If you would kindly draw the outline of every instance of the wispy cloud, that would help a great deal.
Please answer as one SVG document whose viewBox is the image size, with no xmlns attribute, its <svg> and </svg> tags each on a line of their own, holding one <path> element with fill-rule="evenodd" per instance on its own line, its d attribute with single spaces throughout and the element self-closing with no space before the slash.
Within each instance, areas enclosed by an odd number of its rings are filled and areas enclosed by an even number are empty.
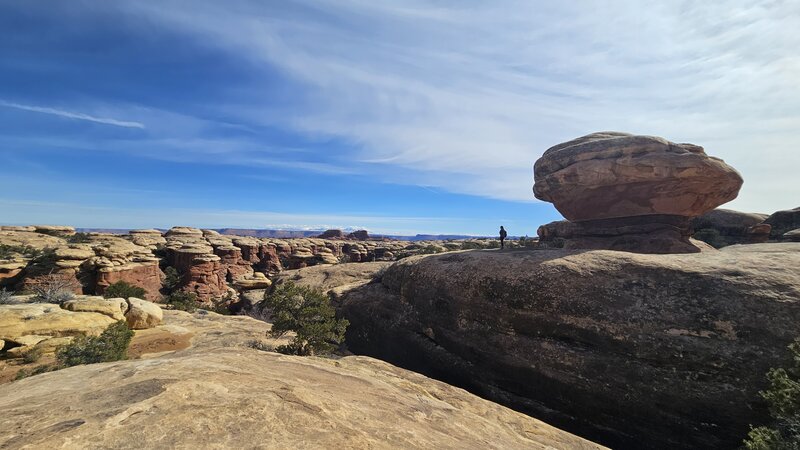
<svg viewBox="0 0 800 450">
<path fill-rule="evenodd" d="M 78 112 L 67 111 L 54 108 L 39 106 L 27 105 L 0 100 L 0 106 L 2 106 L 27 111 L 53 115 L 67 118 L 81 120 L 127 128 L 135 128 L 144 129 L 145 125 L 141 122 L 117 120 L 117 119 L 94 116 Z"/>
<path fill-rule="evenodd" d="M 129 122 L 40 107 L 6 103 L 0 105 L 113 125 L 148 129 L 138 140 L 115 140 L 102 147 L 147 157 L 185 162 L 198 161 L 346 176 L 428 187 L 496 199 L 532 201 L 532 163 L 550 146 L 593 131 L 612 130 L 658 135 L 677 141 L 697 143 L 742 171 L 746 182 L 739 199 L 730 206 L 746 210 L 768 211 L 795 206 L 800 194 L 795 172 L 800 165 L 800 90 L 795 88 L 800 75 L 800 1 L 649 2 L 612 0 L 599 7 L 595 1 L 545 2 L 502 0 L 487 2 L 400 0 L 384 3 L 367 0 L 287 0 L 267 5 L 263 1 L 125 0 L 110 5 L 96 1 L 76 14 L 91 27 L 92 14 L 100 11 L 125 23 L 125 29 L 155 39 L 159 28 L 186 40 L 184 48 L 197 47 L 225 55 L 248 74 L 236 88 L 212 86 L 214 102 L 188 95 L 165 102 L 173 112 L 148 107 L 113 110 L 100 115 L 129 117 Z M 290 151 L 271 141 L 268 128 L 323 141 L 329 137 L 347 145 Z M 281 90 L 280 102 L 269 95 Z"/>
<path fill-rule="evenodd" d="M 443 187 L 449 191 L 516 200 L 531 199 L 531 165 L 548 146 L 594 131 L 609 129 L 664 136 L 673 140 L 699 143 L 743 172 L 747 181 L 738 205 L 746 209 L 766 210 L 790 206 L 800 194 L 793 174 L 800 161 L 795 150 L 800 143 L 800 94 L 794 86 L 800 75 L 800 7 L 798 2 L 732 0 L 710 4 L 664 2 L 658 5 L 622 0 L 611 2 L 599 9 L 593 1 L 545 3 L 520 0 L 482 3 L 405 1 L 386 3 L 353 0 L 291 1 L 281 8 L 265 8 L 261 2 L 235 1 L 236 6 L 173 0 L 156 4 L 130 2 L 129 10 L 223 48 L 267 72 L 277 69 L 307 86 L 291 114 L 281 114 L 266 105 L 239 108 L 241 120 L 258 122 L 265 117 L 299 131 L 343 137 L 357 146 L 352 158 L 370 165 L 377 178 Z M 397 177 L 398 167 L 414 172 L 413 177 Z M 765 189 L 778 178 L 781 189 Z"/>
</svg>

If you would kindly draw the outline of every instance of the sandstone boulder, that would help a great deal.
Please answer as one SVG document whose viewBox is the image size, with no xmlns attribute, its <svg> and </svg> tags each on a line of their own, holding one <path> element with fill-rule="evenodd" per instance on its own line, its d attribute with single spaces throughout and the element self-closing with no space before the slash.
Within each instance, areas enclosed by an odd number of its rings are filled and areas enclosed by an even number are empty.
<svg viewBox="0 0 800 450">
<path fill-rule="evenodd" d="M 763 223 L 771 225 L 771 238 L 778 239 L 784 234 L 789 231 L 800 228 L 800 207 L 789 210 L 779 211 L 774 213 L 767 218 Z"/>
<path fill-rule="evenodd" d="M 647 255 L 613 251 L 555 250 L 475 251 L 407 258 L 388 267 L 380 283 L 367 284 L 346 294 L 339 312 L 350 321 L 346 339 L 351 351 L 376 357 L 449 382 L 614 448 L 737 448 L 751 426 L 768 422 L 767 408 L 758 393 L 767 387 L 766 371 L 789 364 L 790 356 L 786 346 L 800 335 L 800 243 L 772 243 L 729 247 L 699 254 Z"/>
<path fill-rule="evenodd" d="M 161 324 L 163 317 L 162 309 L 154 303 L 144 300 L 132 297 L 127 299 L 128 309 L 125 315 L 129 328 L 134 329 L 147 329 Z"/>
<path fill-rule="evenodd" d="M 37 344 L 55 337 L 72 337 L 82 335 L 99 335 L 109 325 L 116 321 L 106 314 L 88 311 L 72 311 L 62 308 L 55 304 L 31 303 L 23 304 L 0 305 L 0 339 L 6 342 L 3 352 L 12 356 L 17 357 Z"/>
<path fill-rule="evenodd" d="M 691 225 L 695 234 L 704 234 L 710 238 L 718 240 L 716 247 L 735 244 L 763 243 L 770 238 L 771 225 L 762 223 L 769 216 L 762 214 L 748 213 L 725 209 L 715 209 L 691 220 Z"/>
<path fill-rule="evenodd" d="M 791 242 L 800 242 L 800 228 L 784 233 L 782 236 L 782 240 L 788 241 Z"/>
<path fill-rule="evenodd" d="M 82 312 L 93 312 L 103 314 L 117 321 L 125 320 L 125 313 L 128 309 L 128 305 L 125 299 L 119 298 L 106 299 L 102 297 L 84 297 L 70 300 L 62 304 L 62 308 L 69 311 Z"/>
</svg>

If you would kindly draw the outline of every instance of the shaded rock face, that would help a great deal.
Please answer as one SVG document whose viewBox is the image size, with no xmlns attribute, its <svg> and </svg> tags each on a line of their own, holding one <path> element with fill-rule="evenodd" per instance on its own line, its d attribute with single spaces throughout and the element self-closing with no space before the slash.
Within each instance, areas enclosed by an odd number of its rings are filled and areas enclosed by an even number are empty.
<svg viewBox="0 0 800 450">
<path fill-rule="evenodd" d="M 478 251 L 402 259 L 387 269 L 381 281 L 347 292 L 339 312 L 351 322 L 347 335 L 348 348 L 442 379 L 596 441 L 617 448 L 737 448 L 751 425 L 768 421 L 767 409 L 757 392 L 765 388 L 767 369 L 786 365 L 790 356 L 786 347 L 800 332 L 800 244 L 786 243 L 727 247 L 719 251 L 678 255 L 646 255 L 610 251 L 526 250 L 504 252 Z"/>
<path fill-rule="evenodd" d="M 603 249 L 643 253 L 663 254 L 678 253 L 695 253 L 704 249 L 709 250 L 713 248 L 701 242 L 690 239 L 691 232 L 687 218 L 676 216 L 653 215 L 626 218 L 606 219 L 576 222 L 558 221 L 540 226 L 537 232 L 540 242 L 549 243 L 560 240 L 558 247 L 569 249 Z"/>
<path fill-rule="evenodd" d="M 771 226 L 770 238 L 780 240 L 785 233 L 800 228 L 800 207 L 789 210 L 780 211 L 773 213 L 763 222 Z"/>
<path fill-rule="evenodd" d="M 159 346 L 159 340 L 184 340 L 193 335 L 190 348 L 146 359 L 77 366 L 20 380 L 5 386 L 0 401 L 0 448 L 143 448 L 280 448 L 459 449 L 463 448 L 512 449 L 598 449 L 602 447 L 531 418 L 448 385 L 370 358 L 353 356 L 337 359 L 295 357 L 254 350 L 244 344 L 255 336 L 263 336 L 270 325 L 245 317 L 220 316 L 212 313 L 202 316 L 167 310 L 164 325 L 145 332 L 137 331 L 133 346 Z"/>
<path fill-rule="evenodd" d="M 707 235 L 709 239 L 717 243 L 707 241 L 716 247 L 737 244 L 763 243 L 769 240 L 771 229 L 771 225 L 763 223 L 768 216 L 764 214 L 748 213 L 725 209 L 715 209 L 691 220 L 691 224 L 694 234 Z"/>
<path fill-rule="evenodd" d="M 534 193 L 537 199 L 551 202 L 567 220 L 582 223 L 572 230 L 575 248 L 605 248 L 648 253 L 672 253 L 701 251 L 689 242 L 689 220 L 735 198 L 742 184 L 742 179 L 738 172 L 719 159 L 706 155 L 702 147 L 691 144 L 676 144 L 659 137 L 639 136 L 616 132 L 599 132 L 551 147 L 534 165 Z M 620 230 L 620 235 L 613 235 L 615 228 Z M 609 240 L 609 244 L 603 247 L 602 240 Z M 627 237 L 621 241 L 616 236 Z M 647 245 L 652 240 L 653 248 Z"/>
</svg>

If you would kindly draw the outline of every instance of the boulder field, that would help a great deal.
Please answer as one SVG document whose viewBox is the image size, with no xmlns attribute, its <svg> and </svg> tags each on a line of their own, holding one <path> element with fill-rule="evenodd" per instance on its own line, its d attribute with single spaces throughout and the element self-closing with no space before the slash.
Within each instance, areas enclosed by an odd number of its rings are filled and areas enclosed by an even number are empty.
<svg viewBox="0 0 800 450">
<path fill-rule="evenodd" d="M 617 448 L 734 448 L 740 445 L 750 426 L 767 422 L 767 408 L 757 393 L 768 385 L 765 375 L 769 368 L 786 365 L 790 357 L 787 347 L 800 333 L 800 243 L 734 245 L 696 254 L 649 255 L 605 250 L 552 250 L 470 251 L 407 258 L 388 267 L 381 280 L 350 291 L 345 295 L 339 312 L 352 323 L 347 332 L 348 347 L 356 353 L 376 357 L 451 383 L 590 439 Z"/>
<path fill-rule="evenodd" d="M 0 448 L 333 448 L 550 449 L 554 448 L 597 449 L 602 447 L 530 417 L 478 397 L 463 390 L 368 357 L 350 356 L 337 359 L 289 356 L 251 349 L 246 342 L 263 335 L 270 325 L 248 317 L 174 311 L 164 311 L 164 325 L 138 332 L 131 346 L 135 357 L 145 348 L 161 352 L 141 354 L 142 359 L 78 366 L 27 378 L 0 386 Z"/>
</svg>

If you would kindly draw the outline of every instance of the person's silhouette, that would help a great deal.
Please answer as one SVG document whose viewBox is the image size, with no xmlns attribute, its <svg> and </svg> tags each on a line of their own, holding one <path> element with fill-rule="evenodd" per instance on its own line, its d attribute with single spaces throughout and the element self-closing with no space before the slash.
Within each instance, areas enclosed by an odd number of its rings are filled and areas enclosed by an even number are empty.
<svg viewBox="0 0 800 450">
<path fill-rule="evenodd" d="M 500 229 L 499 233 L 500 239 L 501 249 L 504 249 L 504 241 L 507 236 L 507 233 L 503 226 L 501 226 Z"/>
</svg>

